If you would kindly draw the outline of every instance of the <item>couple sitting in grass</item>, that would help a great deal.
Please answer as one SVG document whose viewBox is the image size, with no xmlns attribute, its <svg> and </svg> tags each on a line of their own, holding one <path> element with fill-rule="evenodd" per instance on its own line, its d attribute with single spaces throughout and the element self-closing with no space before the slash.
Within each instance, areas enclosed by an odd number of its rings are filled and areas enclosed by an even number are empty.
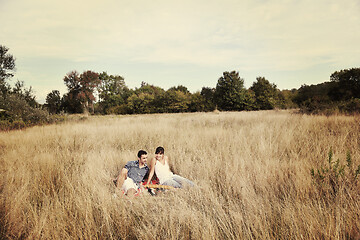
<svg viewBox="0 0 360 240">
<path fill-rule="evenodd" d="M 121 188 L 126 195 L 133 195 L 137 193 L 139 189 L 143 188 L 141 182 L 143 182 L 145 177 L 148 176 L 145 186 L 150 184 L 155 172 L 160 184 L 161 185 L 177 188 L 181 188 L 187 184 L 191 186 L 195 186 L 193 182 L 185 178 L 175 174 L 170 170 L 168 157 L 164 155 L 164 147 L 158 147 L 155 152 L 155 156 L 150 162 L 150 169 L 147 165 L 147 152 L 141 149 L 138 153 L 138 161 L 131 161 L 127 162 L 125 166 L 121 171 L 117 178 L 114 181 L 117 188 Z"/>
</svg>

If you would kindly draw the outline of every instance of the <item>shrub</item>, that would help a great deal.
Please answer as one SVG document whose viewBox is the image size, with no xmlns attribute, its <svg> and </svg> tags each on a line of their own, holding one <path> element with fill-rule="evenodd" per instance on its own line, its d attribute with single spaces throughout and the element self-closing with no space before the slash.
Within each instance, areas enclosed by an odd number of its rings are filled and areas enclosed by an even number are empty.
<svg viewBox="0 0 360 240">
<path fill-rule="evenodd" d="M 25 122 L 21 120 L 16 120 L 18 121 L 13 121 L 11 124 L 11 129 L 22 129 L 26 127 L 26 126 Z"/>
<path fill-rule="evenodd" d="M 127 114 L 131 112 L 131 111 L 127 105 L 126 104 L 122 104 L 122 105 L 111 107 L 106 110 L 106 114 Z"/>
<path fill-rule="evenodd" d="M 0 106 L 3 110 L 0 116 L 0 120 L 3 120 L 2 126 L 2 130 L 20 129 L 29 126 L 40 124 L 44 124 L 49 122 L 49 115 L 47 111 L 42 109 L 37 106 L 32 106 L 28 103 L 24 97 L 19 94 L 10 93 L 6 95 L 6 98 L 4 97 L 0 99 Z"/>
<path fill-rule="evenodd" d="M 7 120 L 1 120 L 0 123 L 0 131 L 7 131 L 11 129 L 11 122 Z"/>
<path fill-rule="evenodd" d="M 341 112 L 348 113 L 360 113 L 360 99 L 356 98 L 352 98 L 352 99 L 346 102 L 341 102 L 343 103 L 339 104 L 339 109 Z"/>
<path fill-rule="evenodd" d="M 17 130 L 25 128 L 27 126 L 26 123 L 21 120 L 11 121 L 7 120 L 3 120 L 1 121 L 0 122 L 0 131 L 4 131 Z"/>
<path fill-rule="evenodd" d="M 358 181 L 357 180 L 360 173 L 360 164 L 356 169 L 353 167 L 353 163 L 350 152 L 348 150 L 346 160 L 346 164 L 341 164 L 339 159 L 333 162 L 333 151 L 331 147 L 328 154 L 328 161 L 327 166 L 321 166 L 320 169 L 316 169 L 312 168 L 310 172 L 314 183 L 321 196 L 329 196 L 336 197 L 340 191 L 344 189 L 351 190 L 358 185 Z"/>
</svg>

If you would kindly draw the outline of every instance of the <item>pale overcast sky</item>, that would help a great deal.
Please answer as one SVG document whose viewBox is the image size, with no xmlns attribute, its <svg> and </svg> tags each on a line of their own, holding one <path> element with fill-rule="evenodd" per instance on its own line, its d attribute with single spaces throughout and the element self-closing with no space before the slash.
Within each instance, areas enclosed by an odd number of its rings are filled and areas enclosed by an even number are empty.
<svg viewBox="0 0 360 240">
<path fill-rule="evenodd" d="M 60 90 L 61 94 L 67 93 L 62 79 L 69 71 L 76 70 L 81 73 L 86 70 L 120 75 L 125 78 L 125 83 L 131 88 L 139 87 L 142 81 L 167 89 L 173 86 L 184 85 L 192 92 L 200 90 L 203 86 L 214 87 L 224 71 L 236 70 L 245 81 L 245 86 L 249 88 L 258 76 L 263 76 L 281 89 L 299 88 L 303 84 L 314 84 L 329 81 L 329 77 L 334 71 L 360 66 L 360 0 L 297 0 L 183 0 L 179 1 L 167 0 L 64 0 L 60 1 L 44 0 L 0 0 L 0 44 L 10 48 L 9 52 L 15 56 L 17 71 L 12 83 L 18 80 L 24 81 L 27 87 L 32 86 L 39 102 L 43 102 L 47 94 L 53 90 Z"/>
</svg>

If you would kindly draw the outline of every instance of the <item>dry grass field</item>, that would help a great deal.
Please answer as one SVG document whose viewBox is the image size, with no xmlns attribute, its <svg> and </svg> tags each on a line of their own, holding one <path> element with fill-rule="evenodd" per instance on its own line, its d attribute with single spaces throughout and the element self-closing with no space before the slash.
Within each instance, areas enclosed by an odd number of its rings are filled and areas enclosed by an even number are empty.
<svg viewBox="0 0 360 240">
<path fill-rule="evenodd" d="M 252 112 L 200 113 L 86 117 L 56 125 L 35 127 L 24 130 L 0 133 L 0 239 L 312 239 L 360 239 L 360 225 L 359 204 L 360 192 L 359 177 L 355 173 L 360 161 L 360 118 L 355 116 L 311 116 L 296 114 L 286 111 L 260 111 Z M 199 187 L 168 192 L 155 197 L 145 195 L 131 199 L 120 195 L 113 197 L 115 190 L 111 181 L 128 160 L 136 160 L 137 151 L 144 148 L 153 158 L 156 146 L 164 146 L 176 173 L 194 181 Z M 334 165 L 321 181 L 316 182 L 310 173 L 312 167 L 316 170 L 328 166 L 329 150 L 332 149 L 334 162 L 339 158 L 339 165 L 347 166 L 342 171 Z M 352 166 L 345 160 L 351 155 Z"/>
</svg>

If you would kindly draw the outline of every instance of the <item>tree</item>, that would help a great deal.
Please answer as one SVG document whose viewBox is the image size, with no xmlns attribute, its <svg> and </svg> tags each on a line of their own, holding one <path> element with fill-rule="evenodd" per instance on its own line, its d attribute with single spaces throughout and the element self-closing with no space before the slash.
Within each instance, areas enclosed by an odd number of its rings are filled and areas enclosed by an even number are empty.
<svg viewBox="0 0 360 240">
<path fill-rule="evenodd" d="M 77 71 L 73 71 L 68 73 L 67 74 L 64 78 L 64 82 L 67 87 L 69 92 L 63 96 L 63 101 L 62 99 L 63 104 L 63 108 L 68 112 L 73 113 L 80 113 L 84 111 L 83 105 L 80 100 L 78 96 L 81 90 L 79 73 Z"/>
<path fill-rule="evenodd" d="M 108 75 L 105 71 L 99 75 L 100 82 L 101 82 L 97 89 L 98 90 L 100 102 L 99 103 L 102 113 L 113 113 L 115 107 L 125 104 L 127 99 L 131 94 L 129 88 L 125 84 L 124 78 L 119 75 Z"/>
<path fill-rule="evenodd" d="M 214 100 L 215 92 L 215 88 L 203 87 L 200 93 L 204 100 L 204 107 L 203 111 L 207 111 L 206 112 L 215 110 L 216 109 L 215 98 Z"/>
<path fill-rule="evenodd" d="M 271 84 L 268 80 L 263 77 L 257 77 L 256 80 L 250 88 L 254 93 L 255 94 L 256 104 L 259 109 L 264 110 L 274 109 L 278 101 L 278 90 L 275 84 L 273 83 Z"/>
<path fill-rule="evenodd" d="M 27 89 L 26 87 L 25 89 L 25 85 L 23 81 L 18 81 L 15 83 L 15 87 L 13 87 L 12 94 L 16 94 L 19 97 L 24 99 L 31 107 L 35 107 L 33 108 L 39 107 L 39 105 L 36 101 L 36 96 L 35 96 L 31 86 Z"/>
<path fill-rule="evenodd" d="M 185 94 L 190 94 L 190 91 L 187 89 L 188 88 L 182 85 L 178 85 L 178 86 L 175 87 L 175 86 L 168 89 L 168 91 L 179 91 L 184 93 Z"/>
<path fill-rule="evenodd" d="M 190 94 L 187 94 L 182 91 L 178 90 L 170 89 L 166 91 L 164 98 L 165 108 L 165 112 L 176 113 L 182 112 L 186 112 L 190 103 Z"/>
<path fill-rule="evenodd" d="M 131 108 L 132 113 L 138 114 L 147 113 L 153 113 L 155 112 L 155 108 L 153 104 L 152 103 L 154 100 L 154 95 L 147 93 L 142 92 L 142 93 L 137 94 L 135 93 L 131 95 L 128 99 L 128 106 L 130 110 Z"/>
<path fill-rule="evenodd" d="M 159 87 L 152 85 L 147 84 L 145 85 L 141 85 L 143 86 L 135 91 L 139 94 L 140 93 L 151 95 L 152 96 L 147 98 L 150 100 L 146 103 L 150 106 L 147 107 L 152 109 L 149 111 L 152 113 L 161 113 L 166 112 L 166 103 L 165 98 L 166 94 L 165 90 L 160 87 Z"/>
<path fill-rule="evenodd" d="M 238 72 L 233 71 L 231 72 L 224 72 L 222 77 L 219 78 L 216 86 L 215 93 L 215 101 L 217 105 L 220 110 L 230 111 L 234 111 L 243 110 L 246 108 L 246 103 L 245 99 L 246 95 L 246 90 L 244 87 L 244 79 L 240 78 Z"/>
<path fill-rule="evenodd" d="M 77 93 L 74 91 L 69 91 L 68 93 L 64 94 L 61 100 L 61 107 L 59 108 L 69 113 L 83 113 L 84 109 L 83 105 L 77 97 Z"/>
<path fill-rule="evenodd" d="M 90 108 L 93 110 L 93 104 L 95 100 L 94 91 L 101 82 L 99 78 L 99 74 L 91 71 L 87 71 L 83 72 L 80 76 L 76 71 L 72 71 L 67 74 L 64 78 L 64 82 L 67 87 L 69 91 L 67 98 L 67 100 L 74 100 L 79 101 L 82 107 L 82 111 L 88 112 Z"/>
<path fill-rule="evenodd" d="M 60 92 L 58 90 L 54 90 L 48 94 L 46 98 L 46 106 L 49 112 L 50 113 L 54 113 L 56 114 L 60 112 L 61 102 Z"/>
<path fill-rule="evenodd" d="M 6 112 L 6 119 L 1 119 L 11 122 L 20 122 L 24 125 L 31 125 L 46 122 L 48 114 L 47 112 L 39 108 L 39 104 L 37 103 L 33 94 L 32 88 L 24 88 L 24 82 L 20 81 L 17 81 L 12 89 L 9 88 L 5 96 L 0 94 L 0 109 L 4 109 Z"/>
<path fill-rule="evenodd" d="M 310 86 L 305 84 L 300 87 L 297 91 L 296 95 L 294 96 L 293 101 L 300 106 L 302 105 L 306 102 L 315 102 L 330 103 L 332 99 L 328 96 L 331 90 L 337 87 L 337 83 L 333 82 L 326 82 L 318 84 L 314 85 L 310 85 Z"/>
<path fill-rule="evenodd" d="M 334 72 L 330 77 L 330 81 L 337 83 L 337 86 L 332 89 L 329 93 L 333 100 L 339 101 L 340 100 L 348 100 L 352 98 L 360 98 L 360 68 L 350 68 L 352 69 L 347 69 L 339 71 Z"/>
<path fill-rule="evenodd" d="M 104 72 L 99 75 L 100 83 L 98 87 L 99 96 L 100 100 L 106 100 L 108 96 L 117 95 L 123 96 L 128 93 L 129 90 L 126 85 L 123 77 L 119 75 L 109 75 L 105 72 Z"/>
<path fill-rule="evenodd" d="M 9 92 L 11 91 L 11 87 L 10 86 L 6 81 L 7 79 L 12 77 L 14 76 L 15 64 L 15 59 L 12 55 L 8 53 L 8 48 L 2 45 L 0 45 L 0 96 L 0 100 L 5 101 Z"/>
<path fill-rule="evenodd" d="M 336 87 L 337 83 L 333 82 L 325 82 L 320 84 L 314 85 L 302 85 L 297 91 L 293 99 L 294 103 L 298 105 L 303 112 L 314 113 L 324 112 L 332 109 L 336 108 L 336 103 L 328 96 L 331 90 Z"/>
<path fill-rule="evenodd" d="M 187 109 L 191 112 L 203 112 L 207 110 L 206 101 L 205 97 L 198 91 L 193 94 L 191 94 L 189 106 L 189 109 Z"/>
<path fill-rule="evenodd" d="M 166 111 L 165 107 L 166 105 L 165 96 L 165 92 L 162 88 L 142 82 L 140 88 L 135 89 L 132 94 L 127 100 L 127 106 L 131 113 L 157 113 Z"/>
<path fill-rule="evenodd" d="M 0 45 L 0 109 L 7 114 L 2 114 L 2 120 L 10 124 L 10 129 L 12 128 L 11 123 L 14 128 L 17 124 L 21 124 L 18 126 L 23 126 L 36 124 L 46 122 L 48 113 L 45 111 L 39 108 L 39 104 L 36 101 L 31 87 L 25 89 L 23 81 L 17 81 L 12 88 L 9 83 L 6 82 L 6 80 L 14 76 L 15 66 L 15 59 L 12 55 L 8 53 L 8 48 L 4 46 Z"/>
<path fill-rule="evenodd" d="M 0 45 L 0 84 L 3 84 L 7 78 L 10 78 L 14 76 L 15 64 L 15 59 L 12 55 L 8 53 L 8 48 L 2 45 Z"/>
<path fill-rule="evenodd" d="M 298 105 L 293 102 L 295 101 L 293 101 L 296 96 L 297 92 L 297 89 L 293 88 L 294 89 L 288 90 L 287 89 L 281 90 L 280 101 L 282 102 L 279 104 L 283 105 L 280 107 L 288 109 L 291 108 L 296 108 L 297 106 Z"/>
<path fill-rule="evenodd" d="M 256 110 L 258 109 L 256 103 L 256 97 L 254 92 L 250 89 L 246 90 L 244 99 L 245 105 L 244 110 L 249 111 Z"/>
<path fill-rule="evenodd" d="M 81 90 L 79 94 L 80 101 L 84 104 L 86 112 L 87 110 L 88 112 L 90 107 L 91 107 L 93 112 L 93 104 L 95 100 L 94 93 L 94 91 L 96 88 L 101 82 L 99 78 L 99 74 L 91 71 L 84 71 L 80 76 L 80 82 Z"/>
</svg>

